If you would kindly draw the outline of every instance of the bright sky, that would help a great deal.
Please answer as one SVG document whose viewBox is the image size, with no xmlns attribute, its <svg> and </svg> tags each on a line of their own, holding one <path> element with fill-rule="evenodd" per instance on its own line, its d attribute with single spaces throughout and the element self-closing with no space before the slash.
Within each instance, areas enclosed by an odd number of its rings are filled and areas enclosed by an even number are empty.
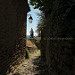
<svg viewBox="0 0 75 75">
<path fill-rule="evenodd" d="M 30 4 L 29 6 L 31 11 L 26 14 L 31 14 L 31 15 L 33 19 L 32 23 L 29 23 L 29 19 L 30 15 L 27 16 L 27 35 L 30 35 L 30 31 L 32 27 L 33 28 L 34 34 L 35 35 L 37 35 L 36 31 L 38 22 L 39 20 L 39 15 L 38 17 L 37 13 L 41 13 L 42 12 L 38 9 L 33 9 L 33 8 Z M 29 3 L 29 0 L 28 1 Z"/>
</svg>

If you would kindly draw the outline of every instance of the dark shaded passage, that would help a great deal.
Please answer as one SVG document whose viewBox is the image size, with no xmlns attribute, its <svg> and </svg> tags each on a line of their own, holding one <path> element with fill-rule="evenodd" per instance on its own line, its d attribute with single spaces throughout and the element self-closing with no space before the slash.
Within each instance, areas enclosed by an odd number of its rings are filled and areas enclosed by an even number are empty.
<svg viewBox="0 0 75 75">
<path fill-rule="evenodd" d="M 33 59 L 33 63 L 36 67 L 37 66 L 34 70 L 34 71 L 38 71 L 38 74 L 34 74 L 37 75 L 49 75 L 48 70 L 48 68 L 44 60 L 43 59 L 42 61 L 40 56 L 38 57 L 35 58 L 37 59 Z"/>
</svg>

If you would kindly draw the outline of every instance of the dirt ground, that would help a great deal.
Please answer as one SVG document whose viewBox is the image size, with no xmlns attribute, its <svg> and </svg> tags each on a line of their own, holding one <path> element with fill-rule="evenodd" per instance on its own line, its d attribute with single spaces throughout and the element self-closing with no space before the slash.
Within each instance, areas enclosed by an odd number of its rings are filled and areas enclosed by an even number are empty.
<svg viewBox="0 0 75 75">
<path fill-rule="evenodd" d="M 48 74 L 45 74 L 46 72 L 45 71 L 47 70 L 47 68 L 45 68 L 45 63 L 44 62 L 40 62 L 41 59 L 40 59 L 40 50 L 37 50 L 35 53 L 32 53 L 29 59 L 27 59 L 21 64 L 16 68 L 15 72 L 13 74 L 10 74 L 10 75 L 48 75 Z M 44 72 L 45 72 L 45 73 Z M 43 73 L 44 73 L 44 74 Z"/>
</svg>

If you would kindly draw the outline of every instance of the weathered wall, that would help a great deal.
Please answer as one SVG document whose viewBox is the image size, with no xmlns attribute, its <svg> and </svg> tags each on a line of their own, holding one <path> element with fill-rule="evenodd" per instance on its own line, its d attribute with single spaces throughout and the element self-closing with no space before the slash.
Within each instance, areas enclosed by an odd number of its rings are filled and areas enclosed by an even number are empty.
<svg viewBox="0 0 75 75">
<path fill-rule="evenodd" d="M 75 6 L 73 0 L 56 0 L 52 3 L 54 3 L 53 6 L 52 11 L 48 12 L 48 15 L 50 15 L 49 18 L 46 19 L 49 20 L 46 27 L 42 30 L 42 38 L 41 42 L 42 48 L 42 53 L 41 53 L 45 58 L 46 56 L 46 60 L 49 70 L 49 75 L 74 75 L 75 73 L 74 65 L 75 67 L 74 58 L 75 58 L 74 53 L 74 39 L 70 39 L 68 38 L 73 38 L 75 37 L 74 26 L 75 25 L 74 20 L 74 15 L 75 11 L 74 10 Z"/>
<path fill-rule="evenodd" d="M 29 10 L 28 3 L 27 5 L 27 0 L 0 0 L 0 75 L 6 75 L 7 70 L 9 69 L 14 65 L 20 63 L 18 62 L 22 60 L 21 59 L 25 57 L 25 53 L 26 41 L 25 43 L 26 39 L 25 41 L 26 35 L 26 19 L 27 13 Z"/>
</svg>

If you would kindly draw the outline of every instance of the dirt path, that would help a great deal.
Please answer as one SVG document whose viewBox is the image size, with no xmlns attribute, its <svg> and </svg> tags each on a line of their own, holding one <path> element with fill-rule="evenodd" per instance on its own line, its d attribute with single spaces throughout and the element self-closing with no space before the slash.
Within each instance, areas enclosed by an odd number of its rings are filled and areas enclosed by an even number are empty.
<svg viewBox="0 0 75 75">
<path fill-rule="evenodd" d="M 40 51 L 39 49 L 38 51 L 33 54 L 30 55 L 32 56 L 28 59 L 24 61 L 26 62 L 24 62 L 18 67 L 17 68 L 14 74 L 11 75 L 39 75 L 39 74 L 38 70 L 35 70 L 39 67 L 37 65 L 39 61 Z"/>
<path fill-rule="evenodd" d="M 24 62 L 20 65 L 18 66 L 20 67 L 17 67 L 14 73 L 15 74 L 9 74 L 12 75 L 49 75 L 48 72 L 48 71 L 45 61 L 41 61 L 40 54 L 40 50 L 37 50 L 35 53 L 31 54 L 29 59 L 25 60 L 25 62 Z"/>
</svg>

